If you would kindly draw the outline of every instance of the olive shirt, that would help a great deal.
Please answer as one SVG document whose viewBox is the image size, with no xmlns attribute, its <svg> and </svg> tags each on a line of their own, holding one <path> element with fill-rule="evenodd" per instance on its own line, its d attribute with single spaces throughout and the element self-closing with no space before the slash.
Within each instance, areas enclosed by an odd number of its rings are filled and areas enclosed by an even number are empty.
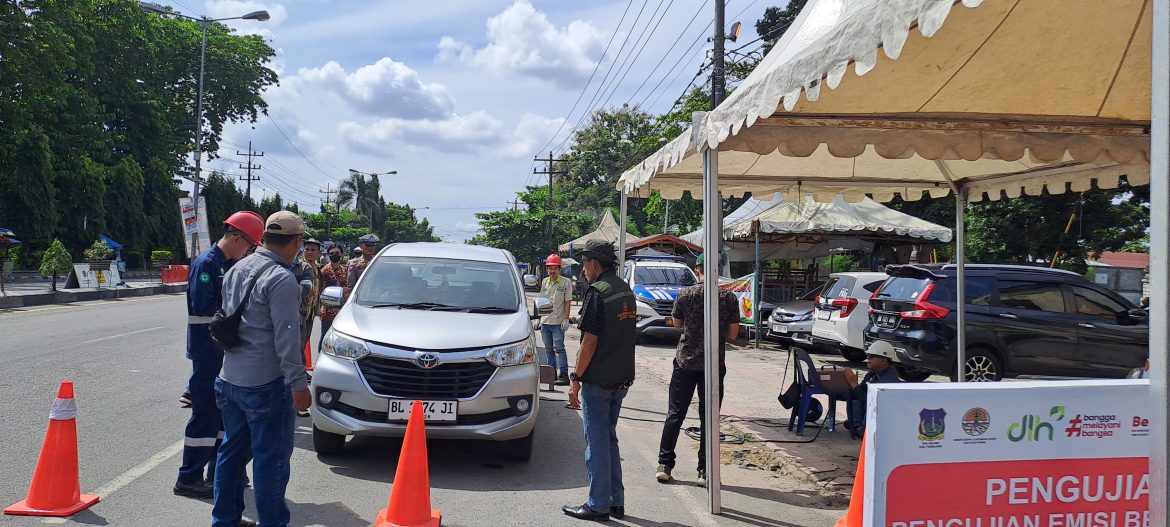
<svg viewBox="0 0 1170 527">
<path fill-rule="evenodd" d="M 569 314 L 566 305 L 572 298 L 572 288 L 571 281 L 562 275 L 555 282 L 550 278 L 546 278 L 542 281 L 541 288 L 541 296 L 549 300 L 551 304 L 551 313 L 542 319 L 541 323 L 547 325 L 559 325 L 564 321 L 568 319 Z"/>
<path fill-rule="evenodd" d="M 676 299 L 672 313 L 676 326 L 681 323 L 683 330 L 683 334 L 677 346 L 675 362 L 676 367 L 686 370 L 700 371 L 704 369 L 704 284 L 700 282 L 683 290 Z M 725 368 L 727 326 L 738 322 L 739 318 L 737 301 L 732 293 L 720 290 L 719 301 L 719 319 L 718 324 L 720 335 L 720 370 Z"/>
</svg>

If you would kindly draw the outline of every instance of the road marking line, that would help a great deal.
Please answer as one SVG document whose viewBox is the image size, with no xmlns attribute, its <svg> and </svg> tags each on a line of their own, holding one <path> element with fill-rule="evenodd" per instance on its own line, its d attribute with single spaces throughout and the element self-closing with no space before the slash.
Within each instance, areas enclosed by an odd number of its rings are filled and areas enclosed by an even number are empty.
<svg viewBox="0 0 1170 527">
<path fill-rule="evenodd" d="M 95 491 L 94 493 L 104 500 L 112 494 L 146 474 L 183 450 L 183 441 L 179 440 L 140 464 L 126 471 Z M 59 524 L 67 522 L 68 518 L 47 518 L 42 522 L 48 524 Z"/>
<path fill-rule="evenodd" d="M 173 294 L 160 294 L 158 295 L 151 295 L 145 298 L 135 299 L 111 299 L 88 301 L 82 304 L 27 309 L 22 307 L 8 308 L 0 309 L 0 313 L 11 314 L 34 313 L 39 312 L 63 310 L 89 308 L 103 306 L 115 301 L 120 304 L 135 303 L 172 299 Z"/>
<path fill-rule="evenodd" d="M 82 344 L 86 344 L 95 342 L 137 334 L 151 331 L 159 329 L 164 329 L 164 326 L 158 326 L 141 330 L 129 332 L 121 334 L 109 336 L 83 341 Z"/>
</svg>

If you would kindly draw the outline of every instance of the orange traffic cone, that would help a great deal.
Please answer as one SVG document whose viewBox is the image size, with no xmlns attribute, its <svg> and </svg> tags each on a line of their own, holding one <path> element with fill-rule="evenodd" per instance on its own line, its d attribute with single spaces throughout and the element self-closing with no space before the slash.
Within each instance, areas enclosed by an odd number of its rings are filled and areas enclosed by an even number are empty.
<svg viewBox="0 0 1170 527">
<path fill-rule="evenodd" d="M 380 513 L 373 527 L 439 527 L 441 520 L 441 511 L 431 509 L 430 502 L 429 472 L 427 457 L 424 419 L 421 402 L 417 401 L 413 404 L 388 505 Z"/>
<path fill-rule="evenodd" d="M 864 499 L 865 459 L 865 439 L 863 439 L 861 446 L 858 465 L 852 490 L 849 506 L 845 515 L 835 523 L 835 527 L 862 527 L 864 515 Z"/>
<path fill-rule="evenodd" d="M 50 410 L 50 421 L 26 499 L 3 510 L 5 514 L 15 515 L 64 517 L 72 515 L 99 502 L 99 495 L 80 495 L 79 468 L 76 423 L 75 419 L 77 411 L 72 381 L 62 381 L 57 397 Z"/>
<path fill-rule="evenodd" d="M 306 371 L 312 372 L 314 368 L 313 366 L 311 346 L 310 342 L 306 342 L 304 352 L 304 356 Z"/>
</svg>

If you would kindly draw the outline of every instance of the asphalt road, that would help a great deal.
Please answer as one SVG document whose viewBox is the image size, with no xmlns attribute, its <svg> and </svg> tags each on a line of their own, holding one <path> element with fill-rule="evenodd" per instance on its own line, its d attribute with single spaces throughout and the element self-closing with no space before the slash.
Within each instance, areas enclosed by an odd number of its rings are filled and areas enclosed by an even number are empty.
<svg viewBox="0 0 1170 527">
<path fill-rule="evenodd" d="M 67 520 L 0 516 L 0 526 L 26 526 L 53 523 L 127 526 L 198 526 L 210 524 L 210 503 L 173 496 L 171 492 L 180 459 L 182 432 L 188 411 L 178 407 L 177 396 L 185 384 L 190 364 L 185 360 L 184 306 L 182 294 L 0 311 L 0 456 L 0 508 L 24 498 L 46 428 L 48 411 L 60 380 L 73 380 L 76 386 L 82 492 L 100 494 L 101 503 Z M 579 525 L 560 512 L 560 505 L 583 502 L 586 492 L 581 423 L 578 412 L 565 408 L 564 390 L 542 394 L 536 449 L 530 463 L 505 461 L 494 443 L 429 441 L 432 505 L 443 511 L 444 525 Z M 627 399 L 620 428 L 627 491 L 627 518 L 618 524 L 648 526 L 737 525 L 770 526 L 830 526 L 843 512 L 812 487 L 771 473 L 724 465 L 723 517 L 707 514 L 706 490 L 693 486 L 693 440 L 680 439 L 679 484 L 661 486 L 653 478 L 665 399 L 663 379 L 637 383 Z M 388 500 L 400 443 L 389 439 L 352 439 L 342 456 L 319 459 L 312 450 L 309 419 L 302 419 L 297 434 L 288 496 L 295 526 L 368 527 Z M 670 353 L 659 348 L 648 353 Z"/>
</svg>

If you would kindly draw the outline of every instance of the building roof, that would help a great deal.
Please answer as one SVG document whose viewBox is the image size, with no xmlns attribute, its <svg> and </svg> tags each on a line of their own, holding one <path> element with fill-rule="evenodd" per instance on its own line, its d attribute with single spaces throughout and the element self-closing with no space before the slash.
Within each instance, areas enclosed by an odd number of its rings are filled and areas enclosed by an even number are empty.
<svg viewBox="0 0 1170 527">
<path fill-rule="evenodd" d="M 1149 254 L 1145 253 L 1119 252 L 1112 252 L 1106 251 L 1101 253 L 1097 260 L 1099 262 L 1114 267 L 1136 269 L 1149 269 Z"/>
</svg>

